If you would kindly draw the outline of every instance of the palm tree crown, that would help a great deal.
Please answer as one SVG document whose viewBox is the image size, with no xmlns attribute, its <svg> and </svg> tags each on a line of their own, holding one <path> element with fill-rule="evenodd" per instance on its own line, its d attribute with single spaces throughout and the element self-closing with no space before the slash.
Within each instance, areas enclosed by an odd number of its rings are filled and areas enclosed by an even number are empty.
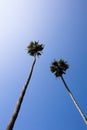
<svg viewBox="0 0 87 130">
<path fill-rule="evenodd" d="M 52 62 L 52 66 L 50 68 L 51 72 L 55 74 L 56 77 L 59 77 L 63 75 L 61 74 L 65 74 L 66 70 L 70 67 L 69 66 L 66 61 L 65 61 L 62 59 L 61 59 L 58 61 L 54 60 L 54 62 Z"/>
<path fill-rule="evenodd" d="M 44 45 L 42 44 L 38 44 L 40 43 L 35 41 L 33 42 L 32 40 L 28 46 L 27 45 L 28 53 L 29 54 L 32 56 L 37 56 L 35 55 L 40 56 L 41 55 L 43 48 L 44 50 Z"/>
</svg>

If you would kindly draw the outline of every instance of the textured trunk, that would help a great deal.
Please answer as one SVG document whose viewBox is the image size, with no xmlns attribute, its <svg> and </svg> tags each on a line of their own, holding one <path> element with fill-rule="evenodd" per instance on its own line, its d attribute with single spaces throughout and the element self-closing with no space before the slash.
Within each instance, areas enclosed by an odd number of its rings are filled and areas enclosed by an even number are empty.
<svg viewBox="0 0 87 130">
<path fill-rule="evenodd" d="M 86 124 L 87 124 L 87 118 L 86 117 L 77 103 L 73 95 L 67 85 L 62 75 L 61 78 L 65 86 L 65 87 L 67 90 L 72 100 L 80 114 Z"/>
<path fill-rule="evenodd" d="M 30 73 L 26 82 L 22 90 L 16 105 L 15 109 L 11 118 L 7 126 L 6 130 L 12 130 L 14 126 L 16 120 L 21 107 L 22 102 L 27 88 L 32 75 L 32 74 L 34 67 L 34 66 L 36 62 L 36 55 L 32 65 L 30 72 Z"/>
</svg>

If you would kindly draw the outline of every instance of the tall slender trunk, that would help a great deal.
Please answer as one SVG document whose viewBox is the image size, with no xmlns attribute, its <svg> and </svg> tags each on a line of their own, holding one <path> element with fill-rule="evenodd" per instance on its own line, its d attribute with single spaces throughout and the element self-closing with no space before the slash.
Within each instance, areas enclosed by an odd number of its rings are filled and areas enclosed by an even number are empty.
<svg viewBox="0 0 87 130">
<path fill-rule="evenodd" d="M 80 107 L 76 101 L 72 93 L 68 87 L 62 75 L 61 78 L 65 86 L 65 87 L 67 90 L 73 102 L 80 114 L 86 124 L 87 124 L 87 119 L 83 112 L 82 111 Z"/>
<path fill-rule="evenodd" d="M 20 110 L 23 100 L 25 94 L 29 83 L 31 78 L 34 67 L 34 66 L 36 62 L 36 55 L 33 62 L 30 72 L 30 73 L 24 86 L 22 90 L 18 100 L 15 108 L 12 116 L 7 126 L 6 130 L 12 130 L 14 126 L 16 120 L 18 116 L 18 114 Z"/>
</svg>

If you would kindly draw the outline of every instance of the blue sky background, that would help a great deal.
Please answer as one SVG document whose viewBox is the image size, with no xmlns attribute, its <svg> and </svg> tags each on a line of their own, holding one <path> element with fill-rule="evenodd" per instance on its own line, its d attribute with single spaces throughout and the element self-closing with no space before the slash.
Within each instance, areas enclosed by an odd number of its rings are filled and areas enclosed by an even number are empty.
<svg viewBox="0 0 87 130">
<path fill-rule="evenodd" d="M 87 51 L 87 0 L 27 0 L 1 0 L 0 3 L 0 76 L 0 130 L 5 130 L 8 122 L 12 114 L 20 93 L 28 75 L 31 66 L 33 61 L 33 57 L 30 57 L 27 53 L 26 47 L 31 40 L 41 41 L 39 42 L 45 44 L 45 48 L 41 57 L 37 59 L 37 60 L 30 84 L 25 96 L 20 112 L 14 127 L 14 130 L 86 130 L 87 128 L 79 113 L 75 107 L 66 90 L 61 80 L 60 79 L 56 79 L 49 69 L 51 63 L 54 59 L 58 59 L 63 58 L 70 64 L 70 68 L 67 73 L 64 77 L 68 85 L 76 99 L 86 116 L 87 116 L 87 67 L 86 69 L 87 63 L 87 57 L 86 59 Z"/>
</svg>

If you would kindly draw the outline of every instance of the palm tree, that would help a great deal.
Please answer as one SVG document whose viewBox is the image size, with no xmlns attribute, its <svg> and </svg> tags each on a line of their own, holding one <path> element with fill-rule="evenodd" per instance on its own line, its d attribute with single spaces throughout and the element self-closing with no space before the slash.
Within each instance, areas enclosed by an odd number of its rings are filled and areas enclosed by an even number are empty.
<svg viewBox="0 0 87 130">
<path fill-rule="evenodd" d="M 33 41 L 31 42 L 30 43 L 27 47 L 28 51 L 28 54 L 34 57 L 34 59 L 30 72 L 26 82 L 22 90 L 18 100 L 15 108 L 12 116 L 7 126 L 6 130 L 12 130 L 14 126 L 16 120 L 18 116 L 18 114 L 20 110 L 23 100 L 24 97 L 27 89 L 28 87 L 28 85 L 30 81 L 34 67 L 34 66 L 36 62 L 36 56 L 40 56 L 42 52 L 42 51 L 44 48 L 43 44 L 38 44 L 40 43 L 35 41 L 34 43 Z"/>
<path fill-rule="evenodd" d="M 50 67 L 51 72 L 55 74 L 54 75 L 57 77 L 60 77 L 62 81 L 63 82 L 65 87 L 73 102 L 79 112 L 83 119 L 86 124 L 87 124 L 87 118 L 86 117 L 77 103 L 73 95 L 65 81 L 63 77 L 63 74 L 65 74 L 67 69 L 69 68 L 69 66 L 66 61 L 65 61 L 62 59 L 61 59 L 58 61 L 54 60 L 52 63 L 52 65 Z"/>
</svg>

